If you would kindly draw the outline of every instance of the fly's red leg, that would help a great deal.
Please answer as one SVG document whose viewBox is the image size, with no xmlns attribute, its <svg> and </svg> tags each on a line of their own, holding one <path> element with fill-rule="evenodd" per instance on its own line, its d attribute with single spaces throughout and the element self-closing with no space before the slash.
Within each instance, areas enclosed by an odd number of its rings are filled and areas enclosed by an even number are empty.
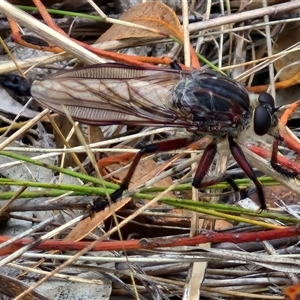
<svg viewBox="0 0 300 300">
<path fill-rule="evenodd" d="M 157 142 L 159 143 L 147 145 L 140 150 L 135 156 L 131 164 L 127 174 L 120 186 L 121 187 L 110 195 L 110 199 L 111 203 L 115 203 L 122 195 L 124 191 L 128 189 L 130 181 L 139 162 L 144 155 L 158 152 L 162 152 L 174 150 L 188 146 L 190 143 L 190 139 L 176 139 L 176 140 Z M 196 188 L 203 188 L 211 185 L 216 184 L 225 179 L 233 188 L 238 193 L 239 189 L 233 180 L 229 177 L 224 178 L 224 177 L 215 180 L 202 183 L 203 179 L 207 173 L 211 164 L 212 163 L 217 151 L 217 145 L 214 143 L 210 143 L 205 149 L 198 166 L 192 185 Z M 95 212 L 100 211 L 104 209 L 110 204 L 106 200 L 99 203 L 92 205 L 90 209 Z"/>
<path fill-rule="evenodd" d="M 218 178 L 216 180 L 212 180 L 203 182 L 202 181 L 206 174 L 211 164 L 216 153 L 216 149 L 215 148 L 211 138 L 207 139 L 208 138 L 204 138 L 202 139 L 197 141 L 192 144 L 190 144 L 188 149 L 190 150 L 197 149 L 204 149 L 203 158 L 200 159 L 199 165 L 196 171 L 193 182 L 193 186 L 196 188 L 204 188 L 212 185 L 217 184 L 223 181 L 227 181 L 228 184 L 232 187 L 234 191 L 239 192 L 240 190 L 239 188 L 231 177 L 227 175 L 222 175 Z M 208 164 L 208 160 L 210 161 L 208 166 L 205 166 Z"/>
<path fill-rule="evenodd" d="M 174 139 L 176 140 L 164 141 L 144 146 L 135 156 L 129 168 L 128 172 L 126 176 L 122 182 L 119 189 L 118 189 L 110 195 L 110 202 L 114 203 L 121 197 L 124 191 L 128 189 L 131 179 L 137 166 L 143 155 L 152 153 L 169 151 L 174 150 L 188 146 L 190 143 L 190 139 Z M 102 201 L 91 206 L 91 211 L 100 211 L 104 209 L 108 205 L 108 201 Z"/>
<path fill-rule="evenodd" d="M 203 154 L 201 158 L 197 169 L 194 178 L 192 185 L 196 188 L 202 188 L 210 186 L 221 182 L 225 180 L 232 187 L 235 192 L 239 192 L 240 190 L 234 181 L 230 176 L 226 176 L 226 175 L 216 179 L 216 180 L 207 181 L 202 183 L 202 181 L 207 173 L 212 163 L 217 151 L 217 144 L 213 143 L 210 143 L 205 149 Z"/>
<path fill-rule="evenodd" d="M 193 187 L 197 188 L 204 187 L 200 185 L 203 179 L 207 173 L 209 169 L 209 168 L 212 163 L 217 151 L 217 145 L 214 143 L 210 143 L 206 148 L 201 158 L 197 169 L 194 177 L 193 184 L 192 182 Z"/>
<path fill-rule="evenodd" d="M 245 173 L 254 183 L 256 187 L 261 207 L 260 206 L 261 210 L 263 210 L 267 209 L 264 195 L 261 183 L 258 180 L 252 168 L 246 159 L 246 158 L 242 150 L 238 144 L 231 138 L 229 138 L 229 144 L 231 152 L 238 164 Z"/>
</svg>

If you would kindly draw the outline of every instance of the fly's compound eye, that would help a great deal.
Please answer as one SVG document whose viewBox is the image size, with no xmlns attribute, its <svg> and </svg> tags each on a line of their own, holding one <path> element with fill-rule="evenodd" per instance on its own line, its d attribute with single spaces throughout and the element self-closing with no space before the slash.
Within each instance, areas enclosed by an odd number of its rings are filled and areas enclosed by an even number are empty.
<svg viewBox="0 0 300 300">
<path fill-rule="evenodd" d="M 254 110 L 253 123 L 254 131 L 256 134 L 261 136 L 267 133 L 270 128 L 271 124 L 271 117 L 269 113 L 265 107 L 261 105 L 260 105 Z"/>
<path fill-rule="evenodd" d="M 272 120 L 272 116 L 275 110 L 275 102 L 273 97 L 268 93 L 261 93 L 258 98 L 259 104 L 255 110 L 254 112 L 253 121 L 254 130 L 256 134 L 261 136 L 267 133 L 269 130 L 271 126 Z"/>
<path fill-rule="evenodd" d="M 273 97 L 268 93 L 263 93 L 259 95 L 258 100 L 260 104 L 260 105 L 265 106 L 270 106 L 273 110 L 275 106 L 275 102 Z"/>
</svg>

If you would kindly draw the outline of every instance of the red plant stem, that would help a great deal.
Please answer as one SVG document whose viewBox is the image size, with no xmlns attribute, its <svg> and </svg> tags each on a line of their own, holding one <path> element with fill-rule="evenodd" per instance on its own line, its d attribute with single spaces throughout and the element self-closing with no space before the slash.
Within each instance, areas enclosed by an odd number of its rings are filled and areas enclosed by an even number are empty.
<svg viewBox="0 0 300 300">
<path fill-rule="evenodd" d="M 300 174 L 300 164 L 294 161 L 292 161 L 281 155 L 278 155 L 277 158 L 278 163 L 283 166 L 287 168 Z M 263 158 L 268 158 L 271 156 L 271 152 L 269 150 L 263 149 L 257 146 L 253 145 L 247 145 L 247 148 L 251 151 Z"/>
<path fill-rule="evenodd" d="M 257 242 L 267 240 L 280 239 L 280 238 L 296 236 L 300 234 L 300 228 L 294 226 L 283 229 L 279 229 L 256 232 L 244 233 L 219 233 L 211 231 L 203 231 L 202 234 L 195 237 L 183 237 L 161 238 L 145 238 L 138 240 L 114 241 L 99 241 L 92 249 L 92 251 L 111 251 L 128 250 L 149 249 L 165 247 L 190 246 L 206 243 L 214 243 L 229 242 L 234 243 Z M 58 250 L 62 251 L 73 250 L 81 250 L 90 244 L 92 242 L 86 241 L 72 242 L 60 240 L 49 240 L 41 243 L 30 250 L 43 250 L 47 251 L 52 250 Z M 28 238 L 23 238 L 0 250 L 0 256 L 7 255 L 33 242 L 33 240 Z M 0 243 L 7 242 L 11 237 L 7 236 L 0 236 Z"/>
</svg>

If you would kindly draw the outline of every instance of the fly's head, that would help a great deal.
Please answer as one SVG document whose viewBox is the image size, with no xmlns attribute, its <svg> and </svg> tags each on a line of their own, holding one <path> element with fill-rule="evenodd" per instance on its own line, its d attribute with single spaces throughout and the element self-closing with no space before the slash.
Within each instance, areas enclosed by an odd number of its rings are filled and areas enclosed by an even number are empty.
<svg viewBox="0 0 300 300">
<path fill-rule="evenodd" d="M 257 135 L 262 136 L 268 134 L 277 138 L 279 137 L 278 126 L 277 128 L 278 122 L 278 118 L 276 114 L 278 107 L 275 107 L 275 102 L 273 97 L 268 93 L 263 93 L 258 96 L 258 98 L 256 94 L 256 99 L 252 98 L 253 95 L 250 95 L 250 102 L 253 109 L 252 120 L 253 130 Z"/>
</svg>

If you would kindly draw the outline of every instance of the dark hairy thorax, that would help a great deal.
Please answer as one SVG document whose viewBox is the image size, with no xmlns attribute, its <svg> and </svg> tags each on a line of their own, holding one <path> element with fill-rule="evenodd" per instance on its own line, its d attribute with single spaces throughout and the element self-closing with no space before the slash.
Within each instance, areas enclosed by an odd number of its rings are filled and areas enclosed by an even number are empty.
<svg viewBox="0 0 300 300">
<path fill-rule="evenodd" d="M 244 86 L 232 80 L 225 76 L 209 71 L 194 71 L 181 80 L 174 88 L 173 93 L 173 105 L 180 113 L 191 116 L 195 125 L 193 128 L 187 128 L 187 130 L 201 133 L 203 132 L 221 136 L 229 135 L 234 138 L 244 129 L 250 125 L 251 120 L 252 108 L 250 105 L 249 94 Z"/>
</svg>

